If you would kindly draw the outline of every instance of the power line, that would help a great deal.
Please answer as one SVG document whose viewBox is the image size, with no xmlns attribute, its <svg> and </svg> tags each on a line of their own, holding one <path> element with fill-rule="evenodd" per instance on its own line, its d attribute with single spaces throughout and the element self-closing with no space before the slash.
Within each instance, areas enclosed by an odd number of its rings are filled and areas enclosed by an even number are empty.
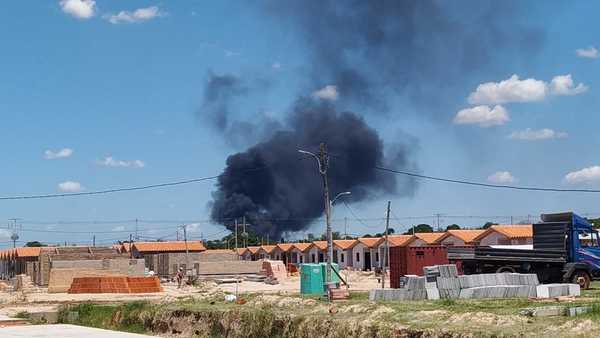
<svg viewBox="0 0 600 338">
<path fill-rule="evenodd" d="M 485 183 L 463 180 L 452 179 L 418 174 L 406 171 L 396 170 L 378 166 L 373 167 L 378 170 L 419 178 L 432 180 L 460 184 L 493 188 L 498 188 L 518 190 L 553 192 L 566 192 L 589 193 L 600 193 L 600 190 L 590 189 L 570 189 L 554 188 L 534 187 L 520 186 L 496 184 Z"/>
</svg>

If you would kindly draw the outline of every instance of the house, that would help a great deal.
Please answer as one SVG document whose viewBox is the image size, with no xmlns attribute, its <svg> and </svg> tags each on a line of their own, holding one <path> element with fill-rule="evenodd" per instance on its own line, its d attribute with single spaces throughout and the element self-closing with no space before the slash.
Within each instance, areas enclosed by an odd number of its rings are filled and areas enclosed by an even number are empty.
<svg viewBox="0 0 600 338">
<path fill-rule="evenodd" d="M 476 245 L 475 238 L 487 230 L 464 230 L 450 230 L 446 231 L 445 235 L 441 236 L 435 243 L 445 246 L 455 246 Z"/>
<path fill-rule="evenodd" d="M 237 252 L 240 258 L 240 260 L 250 260 L 252 259 L 252 255 L 248 248 L 239 248 L 238 247 Z"/>
<path fill-rule="evenodd" d="M 527 225 L 493 225 L 474 239 L 477 242 L 482 246 L 499 245 L 522 245 L 533 244 L 533 229 L 531 224 Z"/>
<path fill-rule="evenodd" d="M 250 254 L 250 260 L 255 261 L 258 259 L 259 249 L 260 251 L 260 246 L 248 246 L 247 248 Z"/>
<path fill-rule="evenodd" d="M 307 263 L 307 254 L 309 250 L 313 244 L 311 243 L 293 243 L 291 248 L 289 251 L 290 260 L 289 263 L 298 264 Z"/>
<path fill-rule="evenodd" d="M 384 240 L 383 238 L 379 237 L 371 237 L 367 238 L 357 238 L 358 243 L 355 244 L 352 249 L 352 267 L 356 269 L 367 271 L 371 270 L 375 267 L 379 266 L 379 259 L 380 259 L 378 250 L 379 246 Z"/>
<path fill-rule="evenodd" d="M 308 251 L 307 256 L 307 263 L 317 263 L 326 261 L 327 253 L 327 241 L 313 241 L 312 244 L 313 244 Z M 334 262 L 337 258 L 334 253 Z"/>
<path fill-rule="evenodd" d="M 281 257 L 284 264 L 288 264 L 286 263 L 291 262 L 291 257 L 290 252 L 292 249 L 293 245 L 290 243 L 280 243 L 276 245 L 279 249 L 281 253 Z"/>
<path fill-rule="evenodd" d="M 360 242 L 357 240 L 334 240 L 333 242 L 334 254 L 334 258 L 337 258 L 337 262 L 340 268 L 344 268 L 352 265 L 353 259 L 352 250 L 355 245 Z"/>
<path fill-rule="evenodd" d="M 432 232 L 430 233 L 414 233 L 413 235 L 418 239 L 422 241 L 424 246 L 425 245 L 434 245 L 438 244 L 437 241 L 447 233 L 445 232 Z M 410 245 L 412 246 L 418 246 L 414 245 Z M 418 245 L 419 246 L 423 246 L 422 245 Z"/>
<path fill-rule="evenodd" d="M 145 254 L 174 253 L 197 252 L 205 251 L 206 249 L 201 241 L 166 241 L 164 242 L 134 242 L 131 246 L 131 250 L 133 257 L 139 258 L 143 258 Z"/>
<path fill-rule="evenodd" d="M 281 260 L 282 258 L 282 250 L 276 245 L 262 245 L 259 250 L 258 253 L 258 258 L 260 259 Z"/>
<path fill-rule="evenodd" d="M 30 276 L 33 274 L 33 262 L 37 262 L 42 248 L 40 247 L 19 247 L 15 249 L 15 264 L 14 266 L 15 274 L 26 274 Z M 27 269 L 29 265 L 29 270 Z"/>
</svg>

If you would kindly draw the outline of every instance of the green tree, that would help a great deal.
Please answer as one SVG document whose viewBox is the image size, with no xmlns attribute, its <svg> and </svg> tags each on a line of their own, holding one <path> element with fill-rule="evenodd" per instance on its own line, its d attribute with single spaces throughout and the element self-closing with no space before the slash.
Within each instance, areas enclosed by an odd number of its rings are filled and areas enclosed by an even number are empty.
<svg viewBox="0 0 600 338">
<path fill-rule="evenodd" d="M 451 230 L 459 230 L 461 229 L 459 225 L 455 224 L 452 224 L 447 226 L 446 231 Z"/>
<path fill-rule="evenodd" d="M 590 222 L 594 228 L 600 228 L 600 218 L 595 218 L 597 219 L 588 219 L 588 222 Z"/>
<path fill-rule="evenodd" d="M 30 241 L 25 244 L 26 247 L 42 247 L 46 246 L 46 245 L 38 241 Z"/>
<path fill-rule="evenodd" d="M 405 235 L 415 233 L 429 233 L 433 232 L 433 228 L 430 225 L 426 224 L 420 224 L 414 227 L 414 229 L 412 228 L 409 229 L 404 233 Z"/>
<path fill-rule="evenodd" d="M 491 222 L 487 222 L 480 228 L 483 229 L 487 229 L 491 227 L 493 225 L 497 225 L 497 223 Z"/>
</svg>

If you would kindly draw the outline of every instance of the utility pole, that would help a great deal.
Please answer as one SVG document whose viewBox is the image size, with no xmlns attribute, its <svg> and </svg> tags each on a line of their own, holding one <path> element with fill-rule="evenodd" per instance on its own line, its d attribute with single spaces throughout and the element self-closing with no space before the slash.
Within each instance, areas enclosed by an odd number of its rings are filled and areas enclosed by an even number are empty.
<svg viewBox="0 0 600 338">
<path fill-rule="evenodd" d="M 134 258 L 133 257 L 133 249 L 132 251 L 133 247 L 132 248 L 133 244 L 132 234 L 130 234 L 129 238 L 130 238 L 129 242 L 130 246 L 129 244 L 130 259 Z"/>
<path fill-rule="evenodd" d="M 435 214 L 435 215 L 437 218 L 437 230 L 438 232 L 441 231 L 440 224 L 440 217 L 443 215 L 439 213 Z"/>
<path fill-rule="evenodd" d="M 178 241 L 180 240 L 179 233 L 179 227 L 176 227 L 176 240 Z"/>
<path fill-rule="evenodd" d="M 389 263 L 389 244 L 388 237 L 389 227 L 389 223 L 391 208 L 391 201 L 388 201 L 387 207 L 386 218 L 385 239 L 385 248 L 384 257 L 382 257 L 382 261 L 384 262 L 382 270 L 382 277 L 381 281 L 382 289 L 386 288 L 385 287 L 386 269 L 386 265 L 390 264 Z"/>
<path fill-rule="evenodd" d="M 326 281 L 328 287 L 332 280 L 332 261 L 333 253 L 331 219 L 331 202 L 329 196 L 329 190 L 327 176 L 328 162 L 329 160 L 325 143 L 320 143 L 319 162 L 319 171 L 322 177 L 324 192 L 324 196 L 326 219 L 326 226 L 327 248 L 327 258 Z"/>
<path fill-rule="evenodd" d="M 236 254 L 238 251 L 238 228 L 237 217 L 235 220 L 235 246 Z"/>
<path fill-rule="evenodd" d="M 347 239 L 348 234 L 347 231 L 347 217 L 344 217 L 344 230 L 345 234 L 344 239 Z"/>
<path fill-rule="evenodd" d="M 243 219 L 243 231 L 244 243 L 244 247 L 247 248 L 247 241 L 248 235 L 246 231 L 246 218 L 244 214 Z"/>
<path fill-rule="evenodd" d="M 95 247 L 96 245 L 95 246 L 96 241 L 96 237 L 97 236 L 93 235 L 93 245 L 91 246 Z"/>
<path fill-rule="evenodd" d="M 186 276 L 188 271 L 190 270 L 189 259 L 189 253 L 187 239 L 187 227 L 184 223 L 183 227 L 184 241 L 185 245 L 186 257 Z"/>
<path fill-rule="evenodd" d="M 135 240 L 138 241 L 139 241 L 138 226 L 138 220 L 136 217 L 135 222 Z"/>
<path fill-rule="evenodd" d="M 21 220 L 19 219 L 21 218 L 11 218 L 13 219 L 8 219 L 13 222 L 12 225 L 12 233 L 10 237 L 10 238 L 13 242 L 13 248 L 16 248 L 16 242 L 19 238 L 18 231 L 18 226 L 17 221 Z"/>
</svg>

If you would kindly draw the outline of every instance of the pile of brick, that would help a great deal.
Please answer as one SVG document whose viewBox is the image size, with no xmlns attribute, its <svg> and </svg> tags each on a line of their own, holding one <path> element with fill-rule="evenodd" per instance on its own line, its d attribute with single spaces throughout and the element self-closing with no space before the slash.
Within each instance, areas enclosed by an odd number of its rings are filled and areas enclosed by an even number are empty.
<svg viewBox="0 0 600 338">
<path fill-rule="evenodd" d="M 108 277 L 75 277 L 67 293 L 75 294 L 82 293 L 148 293 L 161 292 L 162 290 L 159 279 L 155 276 L 153 277 Z"/>
<path fill-rule="evenodd" d="M 262 263 L 262 269 L 261 273 L 266 276 L 271 280 L 277 281 L 279 282 L 283 281 L 287 279 L 287 270 L 284 264 L 280 261 L 264 260 Z"/>
</svg>

